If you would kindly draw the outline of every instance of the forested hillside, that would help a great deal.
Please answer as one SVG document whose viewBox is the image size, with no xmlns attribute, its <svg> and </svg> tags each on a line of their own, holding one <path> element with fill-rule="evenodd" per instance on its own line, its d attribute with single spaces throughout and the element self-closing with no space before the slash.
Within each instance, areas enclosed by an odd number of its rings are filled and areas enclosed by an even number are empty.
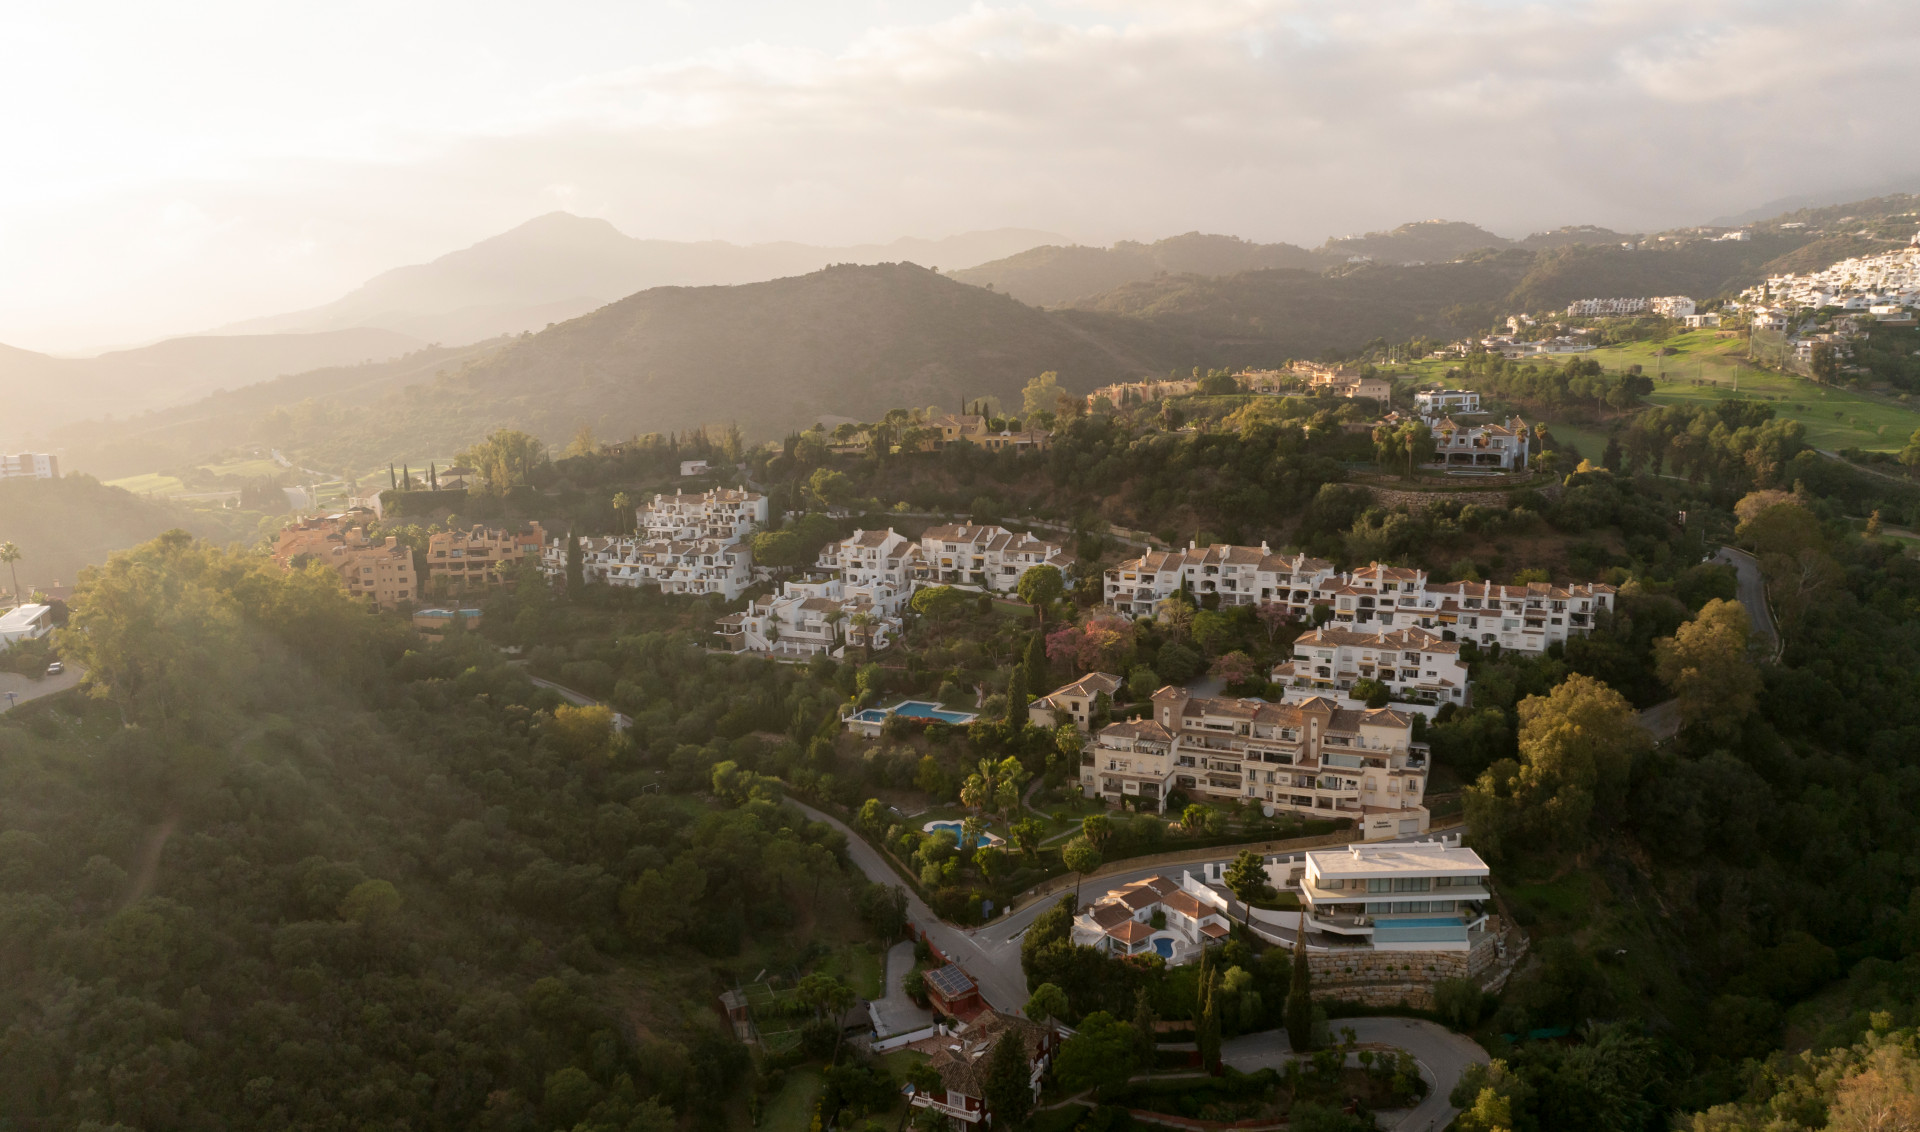
<svg viewBox="0 0 1920 1132">
<path fill-rule="evenodd" d="M 1163 274 L 1225 275 L 1270 268 L 1318 269 L 1321 261 L 1305 249 L 1286 243 L 1264 245 L 1234 237 L 1193 232 L 1147 244 L 1125 240 L 1108 247 L 1048 245 L 950 274 L 962 282 L 995 289 L 1030 304 L 1054 307 Z"/>
<path fill-rule="evenodd" d="M 102 563 L 111 555 L 176 527 L 221 544 L 231 541 L 251 542 L 256 536 L 260 513 L 173 504 L 105 486 L 87 475 L 70 475 L 54 480 L 30 479 L 0 479 L 0 542 L 14 542 L 23 555 L 16 566 L 22 589 L 74 584 L 82 567 Z M 11 587 L 11 575 L 0 575 L 0 586 Z"/>
<path fill-rule="evenodd" d="M 424 648 L 398 620 L 371 617 L 319 566 L 295 575 L 170 534 L 88 574 L 64 651 L 89 669 L 98 698 L 42 701 L 0 716 L 0 1121 L 7 1128 L 415 1128 L 648 1132 L 746 1125 L 765 1085 L 711 1005 L 722 988 L 761 969 L 797 973 L 866 946 L 863 912 L 887 938 L 899 930 L 899 906 L 843 870 L 844 840 L 778 809 L 770 780 L 748 773 L 734 792 L 707 795 L 715 764 L 777 768 L 799 757 L 791 741 L 745 737 L 754 726 L 782 730 L 798 672 L 707 657 L 668 629 L 692 626 L 670 607 L 570 616 L 527 588 L 519 629 L 527 643 L 622 627 L 633 634 L 605 653 L 661 708 L 621 735 L 604 709 L 570 708 L 474 636 Z M 802 736 L 824 717 L 811 707 L 793 717 Z"/>
</svg>

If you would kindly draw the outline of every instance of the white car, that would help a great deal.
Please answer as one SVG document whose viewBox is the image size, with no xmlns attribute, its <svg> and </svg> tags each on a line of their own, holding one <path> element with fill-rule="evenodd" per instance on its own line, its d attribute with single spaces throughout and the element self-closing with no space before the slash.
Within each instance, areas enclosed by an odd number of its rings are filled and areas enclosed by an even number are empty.
<svg viewBox="0 0 1920 1132">
<path fill-rule="evenodd" d="M 49 664 L 46 671 L 46 675 L 58 675 L 64 673 L 64 666 L 62 661 L 54 661 Z"/>
</svg>

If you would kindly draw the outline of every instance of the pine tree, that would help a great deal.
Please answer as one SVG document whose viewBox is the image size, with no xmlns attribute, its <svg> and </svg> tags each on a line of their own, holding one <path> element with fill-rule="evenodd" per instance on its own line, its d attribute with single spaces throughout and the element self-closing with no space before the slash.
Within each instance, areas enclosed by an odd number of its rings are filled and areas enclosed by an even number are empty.
<svg viewBox="0 0 1920 1132">
<path fill-rule="evenodd" d="M 1002 1034 L 990 1054 L 984 1085 L 986 1107 L 998 1128 L 1007 1129 L 1020 1127 L 1032 1113 L 1034 1102 L 1031 1084 L 1031 1067 L 1023 1034 L 1019 1030 L 1011 1029 Z"/>
<path fill-rule="evenodd" d="M 1043 634 L 1036 631 L 1030 635 L 1025 654 L 1024 662 L 1028 677 L 1031 694 L 1043 694 L 1050 689 L 1050 676 L 1047 661 Z"/>
<path fill-rule="evenodd" d="M 566 582 L 568 595 L 571 600 L 579 600 L 585 586 L 583 556 L 580 542 L 570 527 L 567 537 Z"/>
<path fill-rule="evenodd" d="M 1285 1025 L 1292 1048 L 1299 1053 L 1312 1049 L 1314 1015 L 1310 987 L 1310 973 L 1305 945 L 1304 915 L 1296 933 L 1289 993 L 1285 1009 Z"/>
</svg>

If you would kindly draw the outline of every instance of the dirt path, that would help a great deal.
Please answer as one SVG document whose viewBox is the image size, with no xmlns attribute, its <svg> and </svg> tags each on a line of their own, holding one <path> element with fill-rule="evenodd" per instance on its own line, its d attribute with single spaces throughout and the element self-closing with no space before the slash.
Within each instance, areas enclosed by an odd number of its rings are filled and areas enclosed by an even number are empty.
<svg viewBox="0 0 1920 1132">
<path fill-rule="evenodd" d="M 165 846 L 177 826 L 178 814 L 168 814 L 149 836 L 144 846 L 130 887 L 120 906 L 123 908 L 132 906 L 150 894 L 156 877 L 158 865 Z"/>
</svg>

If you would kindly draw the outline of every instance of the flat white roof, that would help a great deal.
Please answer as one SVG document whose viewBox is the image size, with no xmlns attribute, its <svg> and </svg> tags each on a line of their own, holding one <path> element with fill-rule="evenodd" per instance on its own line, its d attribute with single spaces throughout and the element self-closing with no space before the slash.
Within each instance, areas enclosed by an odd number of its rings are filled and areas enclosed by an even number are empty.
<svg viewBox="0 0 1920 1132">
<path fill-rule="evenodd" d="M 23 631 L 35 627 L 41 619 L 51 613 L 51 607 L 43 604 L 22 604 L 0 615 L 0 631 Z"/>
<path fill-rule="evenodd" d="M 1435 841 L 1376 845 L 1356 844 L 1342 849 L 1309 851 L 1306 855 L 1312 875 L 1331 878 L 1361 878 L 1395 876 L 1425 876 L 1490 875 L 1490 869 L 1473 849 Z"/>
</svg>

